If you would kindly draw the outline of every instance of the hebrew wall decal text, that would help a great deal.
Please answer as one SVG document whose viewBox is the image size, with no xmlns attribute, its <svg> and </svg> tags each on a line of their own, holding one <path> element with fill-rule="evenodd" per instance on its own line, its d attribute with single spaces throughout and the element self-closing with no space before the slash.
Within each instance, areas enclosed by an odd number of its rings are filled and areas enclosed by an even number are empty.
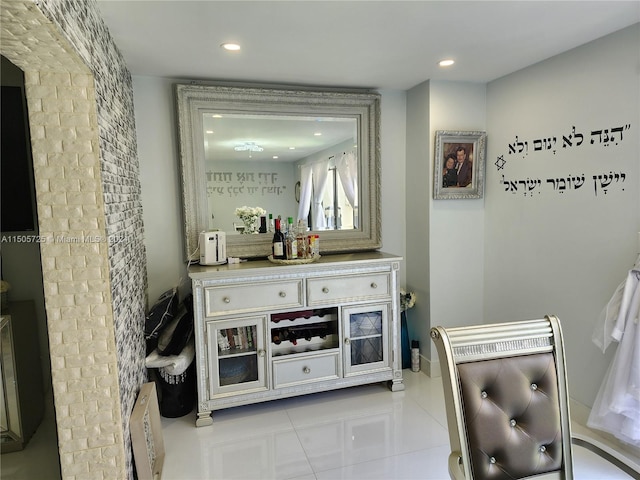
<svg viewBox="0 0 640 480">
<path fill-rule="evenodd" d="M 504 191 L 514 194 L 522 193 L 525 196 L 532 196 L 536 193 L 540 193 L 545 188 L 549 189 L 561 194 L 570 191 L 579 190 L 585 186 L 585 174 L 580 175 L 554 178 L 548 178 L 544 180 L 537 178 L 533 179 L 529 178 L 521 179 L 507 179 L 503 174 L 501 182 L 504 186 Z M 599 192 L 606 195 L 610 188 L 619 187 L 623 192 L 626 174 L 622 172 L 610 172 L 607 174 L 600 174 L 592 176 L 594 194 L 597 196 Z"/>
<path fill-rule="evenodd" d="M 546 153 L 550 155 L 560 154 L 570 149 L 595 147 L 599 146 L 607 148 L 606 152 L 611 152 L 624 141 L 625 135 L 632 129 L 632 124 L 626 123 L 620 126 L 585 130 L 579 129 L 575 126 L 558 135 L 552 135 L 531 139 L 525 139 L 516 134 L 514 141 L 507 144 L 507 153 L 498 155 L 494 163 L 498 172 L 505 171 L 510 158 L 532 159 L 533 155 Z M 623 192 L 627 174 L 622 171 L 611 171 L 607 173 L 600 173 L 572 175 L 551 175 L 547 178 L 508 178 L 507 173 L 502 174 L 500 182 L 504 188 L 504 192 L 532 197 L 546 190 L 560 194 L 579 191 L 585 192 L 590 191 L 596 196 L 603 196 L 615 191 Z"/>
<path fill-rule="evenodd" d="M 533 139 L 531 142 L 521 139 L 516 134 L 514 142 L 508 144 L 508 154 L 525 156 L 532 152 L 549 151 L 555 155 L 559 147 L 564 149 L 569 148 L 579 147 L 583 145 L 592 145 L 615 146 L 622 142 L 624 137 L 624 132 L 631 128 L 631 124 L 627 124 L 622 126 L 602 129 L 592 130 L 586 134 L 590 140 L 585 144 L 585 133 L 576 131 L 576 127 L 574 125 L 570 133 L 557 136 L 547 136 L 540 138 Z"/>
</svg>

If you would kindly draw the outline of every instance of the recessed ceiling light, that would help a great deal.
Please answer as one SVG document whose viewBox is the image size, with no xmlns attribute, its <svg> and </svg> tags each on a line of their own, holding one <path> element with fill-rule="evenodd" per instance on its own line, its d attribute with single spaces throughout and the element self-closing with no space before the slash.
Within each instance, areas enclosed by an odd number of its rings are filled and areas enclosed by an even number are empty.
<svg viewBox="0 0 640 480">
<path fill-rule="evenodd" d="M 291 146 L 293 147 L 289 147 L 289 150 L 295 150 L 295 147 Z"/>
<path fill-rule="evenodd" d="M 439 62 L 439 66 L 444 67 L 450 66 L 454 64 L 456 62 L 452 59 L 444 59 Z"/>
<path fill-rule="evenodd" d="M 322 136 L 322 133 L 320 132 L 316 132 L 315 131 L 314 136 Z"/>
<path fill-rule="evenodd" d="M 206 133 L 208 134 L 212 134 L 215 132 L 212 130 L 207 130 Z"/>
<path fill-rule="evenodd" d="M 271 158 L 276 159 L 280 158 L 276 155 L 275 155 Z"/>
<path fill-rule="evenodd" d="M 229 51 L 239 51 L 241 48 L 239 44 L 230 42 L 225 43 L 221 44 L 221 47 Z"/>
</svg>

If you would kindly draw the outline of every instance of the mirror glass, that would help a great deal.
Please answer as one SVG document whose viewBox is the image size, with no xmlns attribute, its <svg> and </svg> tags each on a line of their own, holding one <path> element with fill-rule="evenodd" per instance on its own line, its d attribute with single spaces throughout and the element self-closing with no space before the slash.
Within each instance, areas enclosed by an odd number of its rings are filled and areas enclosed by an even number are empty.
<svg viewBox="0 0 640 480">
<path fill-rule="evenodd" d="M 208 208 L 208 229 L 225 231 L 229 235 L 250 232 L 235 213 L 236 208 L 244 206 L 260 207 L 266 211 L 265 216 L 299 219 L 304 219 L 313 230 L 339 230 L 357 227 L 358 198 L 357 193 L 357 121 L 353 118 L 308 117 L 238 114 L 223 115 L 216 112 L 202 113 L 204 154 Z M 310 206 L 315 202 L 301 203 L 301 176 L 305 164 L 311 169 L 315 165 L 328 172 L 321 199 L 322 215 Z M 255 228 L 261 226 L 258 219 Z M 334 211 L 339 212 L 336 219 Z"/>
<path fill-rule="evenodd" d="M 366 92 L 328 92 L 183 84 L 176 86 L 185 224 L 185 250 L 188 259 L 197 259 L 198 232 L 217 230 L 226 232 L 228 256 L 261 257 L 271 253 L 272 227 L 269 217 L 305 222 L 309 230 L 320 235 L 321 253 L 367 250 L 380 248 L 379 199 L 379 94 Z M 243 221 L 235 209 L 254 208 L 265 217 L 266 225 L 262 226 L 260 217 L 251 222 Z"/>
</svg>

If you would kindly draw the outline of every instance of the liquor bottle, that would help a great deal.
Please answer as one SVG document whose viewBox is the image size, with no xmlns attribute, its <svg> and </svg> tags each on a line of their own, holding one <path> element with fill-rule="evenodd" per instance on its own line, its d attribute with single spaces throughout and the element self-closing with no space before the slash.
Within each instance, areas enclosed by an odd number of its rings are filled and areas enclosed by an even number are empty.
<svg viewBox="0 0 640 480">
<path fill-rule="evenodd" d="M 275 232 L 273 237 L 272 248 L 272 254 L 274 259 L 286 259 L 285 250 L 285 239 L 283 234 L 280 228 L 280 220 L 279 218 L 275 220 Z"/>
<path fill-rule="evenodd" d="M 273 214 L 269 214 L 268 223 L 268 232 L 273 233 L 275 232 L 275 226 L 273 216 Z"/>
<path fill-rule="evenodd" d="M 307 253 L 306 230 L 306 226 L 301 219 L 298 222 L 296 237 L 297 245 L 297 258 L 307 258 Z"/>
<path fill-rule="evenodd" d="M 314 257 L 315 234 L 311 234 L 307 236 L 307 249 L 308 257 L 310 258 Z"/>
<path fill-rule="evenodd" d="M 267 224 L 265 215 L 260 217 L 261 224 L 259 229 L 259 233 L 267 233 Z"/>
<path fill-rule="evenodd" d="M 288 225 L 287 232 L 285 236 L 286 242 L 286 249 L 287 259 L 298 259 L 298 254 L 296 233 L 293 227 L 293 218 L 288 216 Z"/>
</svg>

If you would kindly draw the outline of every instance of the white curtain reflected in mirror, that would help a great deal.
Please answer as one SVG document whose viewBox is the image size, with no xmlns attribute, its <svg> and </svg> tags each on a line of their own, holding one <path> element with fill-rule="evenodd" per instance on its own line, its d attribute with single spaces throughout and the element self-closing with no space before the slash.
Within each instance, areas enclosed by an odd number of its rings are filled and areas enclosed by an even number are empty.
<svg viewBox="0 0 640 480">
<path fill-rule="evenodd" d="M 327 159 L 300 166 L 300 173 L 301 193 L 297 219 L 305 222 L 313 231 L 340 230 L 356 229 L 358 224 L 357 213 L 357 161 L 353 153 L 342 152 L 337 161 L 333 155 Z"/>
<path fill-rule="evenodd" d="M 313 215 L 312 219 L 313 225 L 313 230 L 324 230 L 326 227 L 326 223 L 323 202 L 324 195 L 329 177 L 329 160 L 318 161 L 312 165 L 313 200 Z"/>
<path fill-rule="evenodd" d="M 336 164 L 336 166 L 341 186 L 349 206 L 351 207 L 352 213 L 349 217 L 353 219 L 353 222 L 350 228 L 358 228 L 357 209 L 357 158 L 351 151 L 342 155 Z"/>
<path fill-rule="evenodd" d="M 312 183 L 312 172 L 311 165 L 302 165 L 300 168 L 301 175 L 300 199 L 299 208 L 297 218 L 298 220 L 307 218 L 310 210 L 313 186 Z"/>
</svg>

